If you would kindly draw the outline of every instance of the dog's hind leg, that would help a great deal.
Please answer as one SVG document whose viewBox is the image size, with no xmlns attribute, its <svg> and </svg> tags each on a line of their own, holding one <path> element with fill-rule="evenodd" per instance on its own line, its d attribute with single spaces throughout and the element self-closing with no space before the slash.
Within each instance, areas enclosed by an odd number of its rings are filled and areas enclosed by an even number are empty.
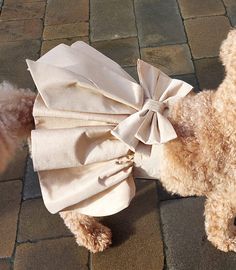
<svg viewBox="0 0 236 270">
<path fill-rule="evenodd" d="M 71 231 L 75 235 L 76 241 L 80 246 L 84 246 L 89 250 L 94 253 L 105 250 L 111 243 L 111 230 L 107 227 L 98 222 L 95 218 L 85 215 L 81 214 L 76 210 L 71 210 L 67 211 L 63 211 L 59 213 L 61 217 L 64 221 L 66 225 Z"/>
</svg>

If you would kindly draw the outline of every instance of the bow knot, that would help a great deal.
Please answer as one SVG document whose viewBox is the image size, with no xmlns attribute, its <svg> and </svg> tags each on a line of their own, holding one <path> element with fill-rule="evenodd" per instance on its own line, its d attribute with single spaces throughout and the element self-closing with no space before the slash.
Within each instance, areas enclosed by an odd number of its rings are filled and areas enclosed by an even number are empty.
<svg viewBox="0 0 236 270">
<path fill-rule="evenodd" d="M 145 102 L 142 110 L 143 110 L 147 111 L 146 110 L 162 114 L 167 107 L 163 102 L 158 101 L 151 99 L 147 99 Z"/>
</svg>

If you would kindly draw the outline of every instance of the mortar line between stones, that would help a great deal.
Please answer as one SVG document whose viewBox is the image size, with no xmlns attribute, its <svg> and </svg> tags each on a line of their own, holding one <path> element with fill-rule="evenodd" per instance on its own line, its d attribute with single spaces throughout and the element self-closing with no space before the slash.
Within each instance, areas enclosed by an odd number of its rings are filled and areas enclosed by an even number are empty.
<svg viewBox="0 0 236 270">
<path fill-rule="evenodd" d="M 34 244 L 39 243 L 45 241 L 56 240 L 66 238 L 72 238 L 75 236 L 73 235 L 60 235 L 62 236 L 48 237 L 39 239 L 31 240 L 31 239 L 24 241 L 17 242 L 17 246 L 24 244 L 30 243 L 28 244 Z"/>
<path fill-rule="evenodd" d="M 199 82 L 196 72 L 196 68 L 192 52 L 191 47 L 189 44 L 188 36 L 185 28 L 184 18 L 182 16 L 181 9 L 179 3 L 179 2 L 180 1 L 176 0 L 176 3 L 179 11 L 180 17 L 182 21 L 184 31 L 186 38 L 186 42 L 190 52 L 192 64 L 193 64 L 194 72 L 197 84 L 198 89 L 200 89 L 201 91 Z"/>
<path fill-rule="evenodd" d="M 226 10 L 225 13 L 212 15 L 202 15 L 186 18 L 183 19 L 186 21 L 198 19 L 204 18 L 219 17 L 228 17 L 226 13 Z"/>
<path fill-rule="evenodd" d="M 159 219 L 158 223 L 159 223 L 161 239 L 163 244 L 163 249 L 162 247 L 163 252 L 163 256 L 164 260 L 163 265 L 163 270 L 167 270 L 166 254 L 165 249 L 166 245 L 164 240 L 164 236 L 162 228 L 162 223 L 160 209 L 160 205 L 161 201 L 159 200 L 157 188 L 158 188 L 158 181 L 161 181 L 159 180 L 158 180 L 156 181 L 155 182 L 156 190 L 157 206 L 157 215 L 159 215 Z"/>
<path fill-rule="evenodd" d="M 232 24 L 231 19 L 229 15 L 228 14 L 227 6 L 225 5 L 224 0 L 221 0 L 222 3 L 225 9 L 225 15 L 228 19 L 230 23 L 231 27 L 233 27 L 233 22 Z"/>
<path fill-rule="evenodd" d="M 87 8 L 89 8 L 88 15 L 89 16 L 88 21 L 88 38 L 90 46 L 91 44 L 91 19 L 90 21 L 91 17 L 91 1 L 89 0 L 88 3 L 89 7 Z"/>
<path fill-rule="evenodd" d="M 44 15 L 42 19 L 43 24 L 41 38 L 40 37 L 41 44 L 40 45 L 39 56 L 41 56 L 42 48 L 43 40 L 43 36 L 45 25 L 45 19 L 47 7 L 48 1 L 46 0 L 45 3 Z"/>
<path fill-rule="evenodd" d="M 139 34 L 137 22 L 136 13 L 134 0 L 132 1 L 133 7 L 133 11 L 135 23 L 135 26 L 137 34 L 137 38 L 139 53 L 139 57 L 141 60 L 141 49 L 139 39 Z"/>
<path fill-rule="evenodd" d="M 20 218 L 21 211 L 22 207 L 23 197 L 23 193 L 24 181 L 21 180 L 22 184 L 21 191 L 21 197 L 19 209 L 17 217 L 16 231 L 14 247 L 12 255 L 10 259 L 11 263 L 10 268 L 10 270 L 13 270 L 14 268 L 15 257 L 17 245 L 17 240 L 19 228 Z"/>
</svg>

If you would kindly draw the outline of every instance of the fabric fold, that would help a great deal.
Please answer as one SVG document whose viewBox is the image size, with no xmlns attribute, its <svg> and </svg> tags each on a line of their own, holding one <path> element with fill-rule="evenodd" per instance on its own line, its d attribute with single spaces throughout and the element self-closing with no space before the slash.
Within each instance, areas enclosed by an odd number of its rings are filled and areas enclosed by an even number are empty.
<svg viewBox="0 0 236 270">
<path fill-rule="evenodd" d="M 34 104 L 33 113 L 36 128 L 32 133 L 32 154 L 34 170 L 38 172 L 43 199 L 48 210 L 53 213 L 67 209 L 76 209 L 82 213 L 93 216 L 101 216 L 113 214 L 128 206 L 135 193 L 134 177 L 159 178 L 159 166 L 156 162 L 160 162 L 161 144 L 176 138 L 176 133 L 168 118 L 168 110 L 172 103 L 185 96 L 191 91 L 192 87 L 183 81 L 172 79 L 156 68 L 138 59 L 137 67 L 140 85 L 115 62 L 83 42 L 77 42 L 69 46 L 62 44 L 54 48 L 36 61 L 27 60 L 28 68 L 39 92 Z"/>
</svg>

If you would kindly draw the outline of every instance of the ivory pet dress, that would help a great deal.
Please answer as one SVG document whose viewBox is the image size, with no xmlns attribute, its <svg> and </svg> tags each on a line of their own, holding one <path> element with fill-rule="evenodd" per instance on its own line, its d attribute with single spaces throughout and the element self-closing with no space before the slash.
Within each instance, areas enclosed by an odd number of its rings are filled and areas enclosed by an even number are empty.
<svg viewBox="0 0 236 270">
<path fill-rule="evenodd" d="M 32 155 L 34 170 L 38 172 L 43 199 L 47 208 L 52 214 L 63 210 L 76 209 L 83 214 L 94 216 L 104 216 L 116 213 L 127 207 L 135 194 L 134 177 L 150 179 L 159 177 L 160 172 L 162 144 L 176 138 L 175 130 L 167 118 L 168 108 L 176 100 L 185 96 L 192 90 L 192 86 L 182 81 L 170 78 L 156 68 L 138 59 L 137 68 L 140 84 L 138 83 L 116 63 L 85 43 L 77 42 L 69 46 L 61 44 L 54 48 L 36 61 L 27 60 L 27 65 L 38 90 L 33 110 L 36 128 L 32 132 Z"/>
</svg>

